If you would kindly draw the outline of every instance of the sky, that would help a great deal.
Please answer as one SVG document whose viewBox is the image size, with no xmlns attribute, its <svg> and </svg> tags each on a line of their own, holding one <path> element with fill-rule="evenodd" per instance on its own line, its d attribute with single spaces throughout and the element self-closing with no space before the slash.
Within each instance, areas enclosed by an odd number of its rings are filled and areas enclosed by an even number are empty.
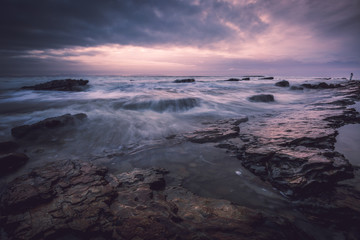
<svg viewBox="0 0 360 240">
<path fill-rule="evenodd" d="M 119 75 L 223 75 L 229 76 L 254 74 L 292 76 L 330 76 L 349 77 L 351 72 L 360 80 L 360 0 L 161 0 L 1 0 L 0 7 L 0 75 L 43 75 L 76 74 Z"/>
</svg>

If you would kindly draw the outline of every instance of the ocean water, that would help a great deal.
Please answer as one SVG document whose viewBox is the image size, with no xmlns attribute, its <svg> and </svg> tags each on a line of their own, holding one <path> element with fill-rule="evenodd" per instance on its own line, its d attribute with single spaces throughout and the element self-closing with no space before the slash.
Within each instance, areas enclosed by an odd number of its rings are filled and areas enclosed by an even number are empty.
<svg viewBox="0 0 360 240">
<path fill-rule="evenodd" d="M 268 113 L 274 114 L 286 111 L 301 111 L 305 106 L 326 99 L 336 99 L 331 90 L 317 90 L 313 89 L 295 90 L 274 86 L 279 80 L 288 80 L 291 86 L 297 86 L 303 83 L 338 83 L 345 80 L 334 78 L 330 79 L 297 77 L 276 77 L 272 80 L 263 80 L 258 77 L 250 77 L 250 81 L 223 81 L 236 76 L 209 77 L 190 76 L 184 77 L 170 76 L 139 76 L 135 77 L 113 76 L 60 76 L 56 77 L 0 77 L 0 141 L 11 141 L 11 127 L 27 124 L 32 124 L 47 118 L 67 114 L 86 113 L 89 119 L 75 128 L 68 129 L 47 138 L 21 142 L 21 148 L 30 158 L 29 162 L 19 171 L 1 180 L 5 182 L 45 162 L 66 159 L 80 159 L 108 166 L 114 174 L 135 168 L 162 167 L 170 170 L 169 179 L 170 184 L 180 184 L 202 196 L 223 198 L 249 206 L 267 209 L 276 209 L 284 205 L 283 197 L 268 184 L 261 181 L 242 167 L 240 162 L 222 149 L 216 148 L 211 144 L 197 144 L 171 138 L 203 128 L 203 122 L 211 122 L 222 119 L 248 117 L 250 121 L 256 121 L 258 116 Z M 89 86 L 84 92 L 74 92 L 19 90 L 23 86 L 28 86 L 52 80 L 66 78 L 89 79 Z M 247 98 L 257 94 L 273 94 L 276 101 L 271 103 L 251 102 Z M 193 78 L 197 81 L 191 83 L 174 83 L 174 79 Z"/>
</svg>

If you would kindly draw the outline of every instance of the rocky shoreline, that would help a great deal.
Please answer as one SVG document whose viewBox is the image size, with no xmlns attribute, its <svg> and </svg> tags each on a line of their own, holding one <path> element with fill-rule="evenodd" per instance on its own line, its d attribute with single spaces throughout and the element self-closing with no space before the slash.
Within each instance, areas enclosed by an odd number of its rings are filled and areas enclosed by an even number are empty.
<svg viewBox="0 0 360 240">
<path fill-rule="evenodd" d="M 311 233 L 307 233 L 296 224 L 293 218 L 263 212 L 223 200 L 199 197 L 180 186 L 169 186 L 165 179 L 167 171 L 163 169 L 137 169 L 116 175 L 110 174 L 105 167 L 94 165 L 85 160 L 73 160 L 58 161 L 33 170 L 9 183 L 0 196 L 0 222 L 8 239 L 55 239 L 70 236 L 79 239 L 314 239 Z M 360 216 L 360 190 L 345 179 L 360 180 L 359 166 L 354 166 L 341 154 L 334 150 L 338 127 L 352 123 L 360 123 L 360 114 L 349 106 L 360 100 L 360 81 L 348 81 L 341 84 L 320 84 L 301 86 L 312 91 L 332 90 L 340 98 L 335 101 L 331 99 L 307 105 L 302 112 L 293 111 L 268 115 L 264 114 L 254 121 L 245 116 L 204 123 L 204 128 L 181 135 L 175 135 L 168 138 L 180 142 L 190 142 L 198 144 L 212 143 L 215 147 L 226 149 L 229 154 L 236 155 L 243 166 L 262 180 L 269 183 L 280 192 L 293 208 L 305 216 L 310 223 L 321 226 L 329 226 L 342 235 L 343 239 L 356 239 L 360 237 L 360 231 L 357 226 Z M 16 139 L 53 130 L 86 118 L 81 115 L 66 115 L 44 120 L 38 123 L 21 127 L 14 130 Z M 16 143 L 8 144 L 13 150 L 2 154 L 16 153 Z M 289 83 L 283 82 L 278 87 L 290 87 Z"/>
</svg>

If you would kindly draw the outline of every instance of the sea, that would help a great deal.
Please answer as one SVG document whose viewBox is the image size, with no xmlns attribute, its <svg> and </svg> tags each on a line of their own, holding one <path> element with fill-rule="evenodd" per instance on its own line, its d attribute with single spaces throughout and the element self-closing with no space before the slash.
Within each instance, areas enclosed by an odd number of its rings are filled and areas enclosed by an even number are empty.
<svg viewBox="0 0 360 240">
<path fill-rule="evenodd" d="M 267 114 L 279 114 L 289 111 L 301 111 L 305 106 L 327 99 L 338 98 L 331 89 L 314 89 L 292 90 L 288 87 L 279 87 L 274 84 L 282 80 L 288 80 L 291 86 L 299 86 L 304 83 L 340 83 L 347 80 L 342 78 L 302 77 L 286 77 L 276 76 L 272 79 L 263 79 L 263 76 L 57 76 L 40 76 L 36 77 L 0 77 L 0 142 L 12 140 L 11 129 L 17 126 L 36 123 L 47 118 L 68 114 L 84 113 L 88 116 L 86 121 L 75 128 L 55 135 L 45 140 L 23 142 L 21 148 L 30 158 L 29 162 L 17 172 L 2 178 L 0 183 L 3 184 L 22 174 L 27 173 L 30 169 L 48 162 L 66 159 L 79 159 L 107 166 L 111 172 L 115 174 L 137 168 L 160 167 L 170 170 L 168 177 L 169 184 L 180 185 L 201 196 L 226 199 L 239 204 L 267 211 L 293 212 L 284 198 L 278 191 L 246 170 L 235 156 L 210 144 L 199 144 L 181 140 L 173 137 L 193 132 L 204 127 L 204 123 L 225 119 L 246 117 L 251 121 L 257 121 L 258 117 Z M 336 149 L 347 157 L 352 163 L 360 165 L 359 125 L 340 127 Z M 88 87 L 80 92 L 21 90 L 21 86 L 29 86 L 57 79 L 89 79 Z M 272 94 L 276 101 L 269 103 L 249 101 L 249 97 L 258 94 Z M 173 80 L 195 78 L 195 82 L 177 83 Z M 243 78 L 250 77 L 248 81 L 224 81 L 232 78 Z M 355 108 L 360 109 L 358 103 Z"/>
</svg>

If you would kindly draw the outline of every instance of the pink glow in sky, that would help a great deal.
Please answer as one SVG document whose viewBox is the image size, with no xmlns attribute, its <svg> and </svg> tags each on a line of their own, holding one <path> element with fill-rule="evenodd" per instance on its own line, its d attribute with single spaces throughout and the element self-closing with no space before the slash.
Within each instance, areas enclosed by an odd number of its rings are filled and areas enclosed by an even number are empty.
<svg viewBox="0 0 360 240">
<path fill-rule="evenodd" d="M 6 0 L 3 8 L 9 10 L 2 12 L 8 24 L 0 26 L 5 36 L 0 42 L 0 63 L 2 67 L 0 74 L 24 74 L 61 73 L 141 75 L 221 75 L 244 74 L 311 75 L 348 75 L 349 71 L 360 75 L 360 48 L 357 40 L 360 35 L 360 0 L 335 1 L 307 0 L 292 1 L 229 0 L 166 1 L 158 0 L 150 2 L 134 1 L 79 1 L 72 3 L 59 2 L 55 7 L 53 2 L 37 6 L 22 0 L 15 7 L 12 1 Z M 16 8 L 17 14 L 10 14 Z M 67 7 L 73 10 L 64 12 Z"/>
</svg>

